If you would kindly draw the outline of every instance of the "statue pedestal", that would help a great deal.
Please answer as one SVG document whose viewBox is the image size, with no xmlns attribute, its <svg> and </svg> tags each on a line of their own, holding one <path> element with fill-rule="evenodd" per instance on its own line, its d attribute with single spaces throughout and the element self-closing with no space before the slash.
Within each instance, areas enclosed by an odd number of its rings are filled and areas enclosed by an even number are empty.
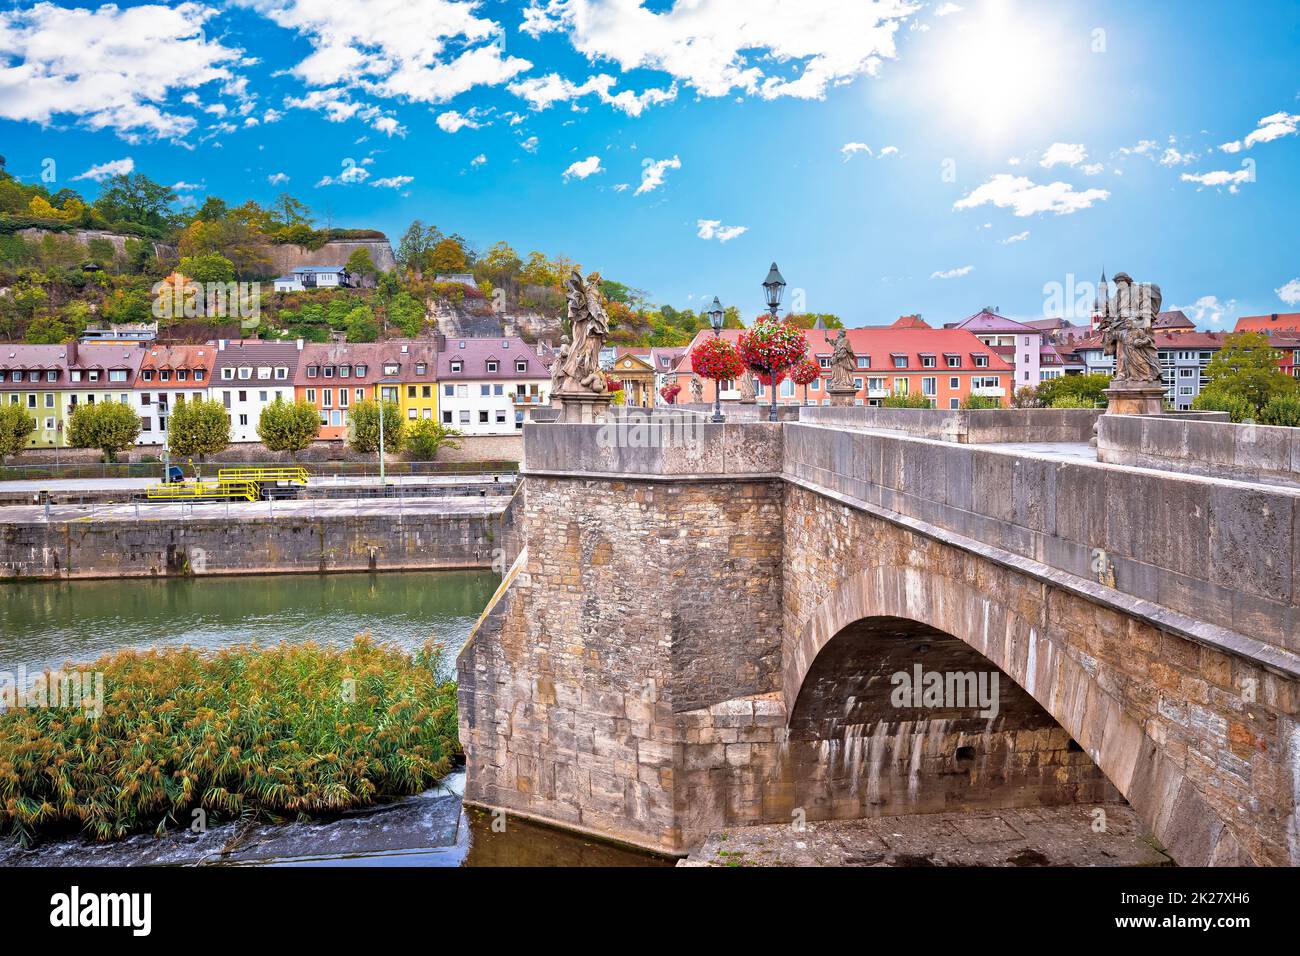
<svg viewBox="0 0 1300 956">
<path fill-rule="evenodd" d="M 560 392 L 553 396 L 559 400 L 560 414 L 558 421 L 562 423 L 599 423 L 612 401 L 612 395 L 607 392 L 599 393 L 585 392 Z"/>
<path fill-rule="evenodd" d="M 854 386 L 843 387 L 828 386 L 827 389 L 832 407 L 839 407 L 854 406 L 858 390 Z"/>
<path fill-rule="evenodd" d="M 1114 380 L 1105 391 L 1108 401 L 1107 414 L 1140 415 L 1163 415 L 1166 390 L 1164 385 L 1145 382 L 1129 382 Z"/>
</svg>

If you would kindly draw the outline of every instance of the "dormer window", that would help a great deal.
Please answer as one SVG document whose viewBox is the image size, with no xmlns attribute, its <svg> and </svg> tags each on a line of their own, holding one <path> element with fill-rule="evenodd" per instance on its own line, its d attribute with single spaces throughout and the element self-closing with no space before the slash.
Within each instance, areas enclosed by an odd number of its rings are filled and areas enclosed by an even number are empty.
<svg viewBox="0 0 1300 956">
<path fill-rule="evenodd" d="M 349 365 L 338 366 L 338 374 L 340 378 L 348 378 L 350 375 L 351 369 Z"/>
<path fill-rule="evenodd" d="M 517 360 L 515 364 L 516 372 L 521 373 L 526 373 L 528 368 L 528 364 L 527 360 L 520 359 L 522 360 Z"/>
<path fill-rule="evenodd" d="M 908 367 L 908 360 L 906 355 L 901 353 L 892 353 L 891 356 L 893 364 L 893 367 L 901 369 Z"/>
<path fill-rule="evenodd" d="M 988 356 L 981 354 L 973 354 L 972 356 L 976 367 L 981 368 L 988 367 Z"/>
<path fill-rule="evenodd" d="M 386 363 L 383 367 L 383 371 L 385 375 L 397 375 L 400 366 L 396 363 Z"/>
<path fill-rule="evenodd" d="M 143 381 L 148 382 L 152 382 L 154 379 L 154 370 L 145 370 L 142 374 Z"/>
<path fill-rule="evenodd" d="M 952 354 L 945 354 L 947 367 L 952 368 L 961 368 L 961 359 L 960 355 Z"/>
<path fill-rule="evenodd" d="M 509 341 L 504 339 L 501 343 L 502 349 L 509 349 Z"/>
<path fill-rule="evenodd" d="M 252 368 L 247 366 L 243 366 L 238 368 L 238 379 L 245 380 L 251 379 L 252 375 Z"/>
<path fill-rule="evenodd" d="M 188 381 L 188 371 L 183 369 L 178 369 L 176 372 L 177 381 Z"/>
<path fill-rule="evenodd" d="M 355 370 L 356 374 L 356 377 L 365 377 L 367 370 L 367 366 L 364 364 L 357 365 Z"/>
<path fill-rule="evenodd" d="M 460 373 L 462 370 L 462 360 L 458 359 L 453 359 L 450 363 L 450 371 L 453 373 Z"/>
<path fill-rule="evenodd" d="M 857 368 L 862 369 L 870 369 L 870 355 L 859 355 L 857 358 Z"/>
<path fill-rule="evenodd" d="M 487 360 L 486 364 L 488 373 L 496 373 L 498 370 L 498 366 L 499 364 L 497 360 Z"/>
<path fill-rule="evenodd" d="M 205 371 L 202 369 L 194 369 L 194 381 L 199 382 L 204 381 L 205 377 Z"/>
<path fill-rule="evenodd" d="M 416 363 L 415 370 L 417 375 L 423 375 L 427 374 L 427 363 Z"/>
<path fill-rule="evenodd" d="M 288 374 L 288 367 L 276 367 L 274 370 L 274 378 L 278 380 L 287 380 Z"/>
</svg>

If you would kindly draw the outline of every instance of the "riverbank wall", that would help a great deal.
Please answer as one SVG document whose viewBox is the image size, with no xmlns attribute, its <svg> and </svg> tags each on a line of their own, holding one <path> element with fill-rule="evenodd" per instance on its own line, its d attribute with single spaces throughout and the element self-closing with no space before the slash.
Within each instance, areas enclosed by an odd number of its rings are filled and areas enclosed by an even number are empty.
<svg viewBox="0 0 1300 956">
<path fill-rule="evenodd" d="M 500 498 L 500 506 L 469 512 L 406 509 L 404 513 L 307 514 L 227 519 L 219 513 L 173 520 L 121 520 L 14 522 L 0 526 L 0 580 L 37 579 L 55 580 L 281 573 L 305 573 L 499 567 L 512 535 L 513 510 Z"/>
</svg>

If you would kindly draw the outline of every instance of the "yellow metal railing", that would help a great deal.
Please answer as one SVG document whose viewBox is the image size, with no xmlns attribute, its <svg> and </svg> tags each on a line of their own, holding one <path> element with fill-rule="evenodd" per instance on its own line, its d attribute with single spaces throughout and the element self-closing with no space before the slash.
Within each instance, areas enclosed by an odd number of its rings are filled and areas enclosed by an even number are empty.
<svg viewBox="0 0 1300 956">
<path fill-rule="evenodd" d="M 146 490 L 147 499 L 157 501 L 184 501 L 241 498 L 250 501 L 258 500 L 260 490 L 256 482 L 220 480 L 216 481 L 190 481 L 149 486 Z"/>
<path fill-rule="evenodd" d="M 301 466 L 254 466 L 249 467 L 221 468 L 218 473 L 218 479 L 222 481 L 251 481 L 255 482 L 274 481 L 291 481 L 305 484 L 309 478 L 306 469 Z"/>
</svg>

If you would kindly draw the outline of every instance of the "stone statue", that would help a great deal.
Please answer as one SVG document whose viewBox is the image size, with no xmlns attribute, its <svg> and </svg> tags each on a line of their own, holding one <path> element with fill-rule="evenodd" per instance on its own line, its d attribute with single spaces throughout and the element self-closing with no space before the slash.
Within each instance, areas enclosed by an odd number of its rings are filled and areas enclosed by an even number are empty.
<svg viewBox="0 0 1300 956">
<path fill-rule="evenodd" d="M 832 389 L 855 389 L 854 378 L 857 362 L 856 356 L 848 342 L 846 331 L 841 328 L 833 342 L 828 336 L 824 336 L 825 341 L 833 345 L 833 353 L 831 359 L 831 373 L 828 387 Z"/>
<path fill-rule="evenodd" d="M 703 387 L 701 378 L 698 375 L 693 373 L 690 380 L 689 385 L 692 403 L 698 404 L 702 402 Z"/>
<path fill-rule="evenodd" d="M 740 393 L 740 403 L 756 404 L 756 392 L 754 386 L 753 372 L 746 366 L 737 382 L 737 386 Z"/>
<path fill-rule="evenodd" d="M 600 353 L 608 330 L 608 319 L 600 302 L 598 289 L 586 281 L 575 267 L 567 282 L 568 312 L 573 337 L 569 353 L 559 365 L 559 371 L 553 374 L 553 383 L 558 382 L 557 392 L 603 394 L 606 389 L 604 373 L 599 364 Z"/>
<path fill-rule="evenodd" d="M 1162 301 L 1162 294 L 1157 284 L 1136 284 L 1125 272 L 1114 275 L 1115 295 L 1106 299 L 1099 325 L 1105 353 L 1115 357 L 1115 379 L 1117 383 L 1162 385 L 1158 352 L 1154 338 L 1154 326 Z"/>
<path fill-rule="evenodd" d="M 563 388 L 567 380 L 565 370 L 571 351 L 569 335 L 562 335 L 560 345 L 552 364 L 551 373 L 551 391 L 552 397 Z"/>
</svg>

